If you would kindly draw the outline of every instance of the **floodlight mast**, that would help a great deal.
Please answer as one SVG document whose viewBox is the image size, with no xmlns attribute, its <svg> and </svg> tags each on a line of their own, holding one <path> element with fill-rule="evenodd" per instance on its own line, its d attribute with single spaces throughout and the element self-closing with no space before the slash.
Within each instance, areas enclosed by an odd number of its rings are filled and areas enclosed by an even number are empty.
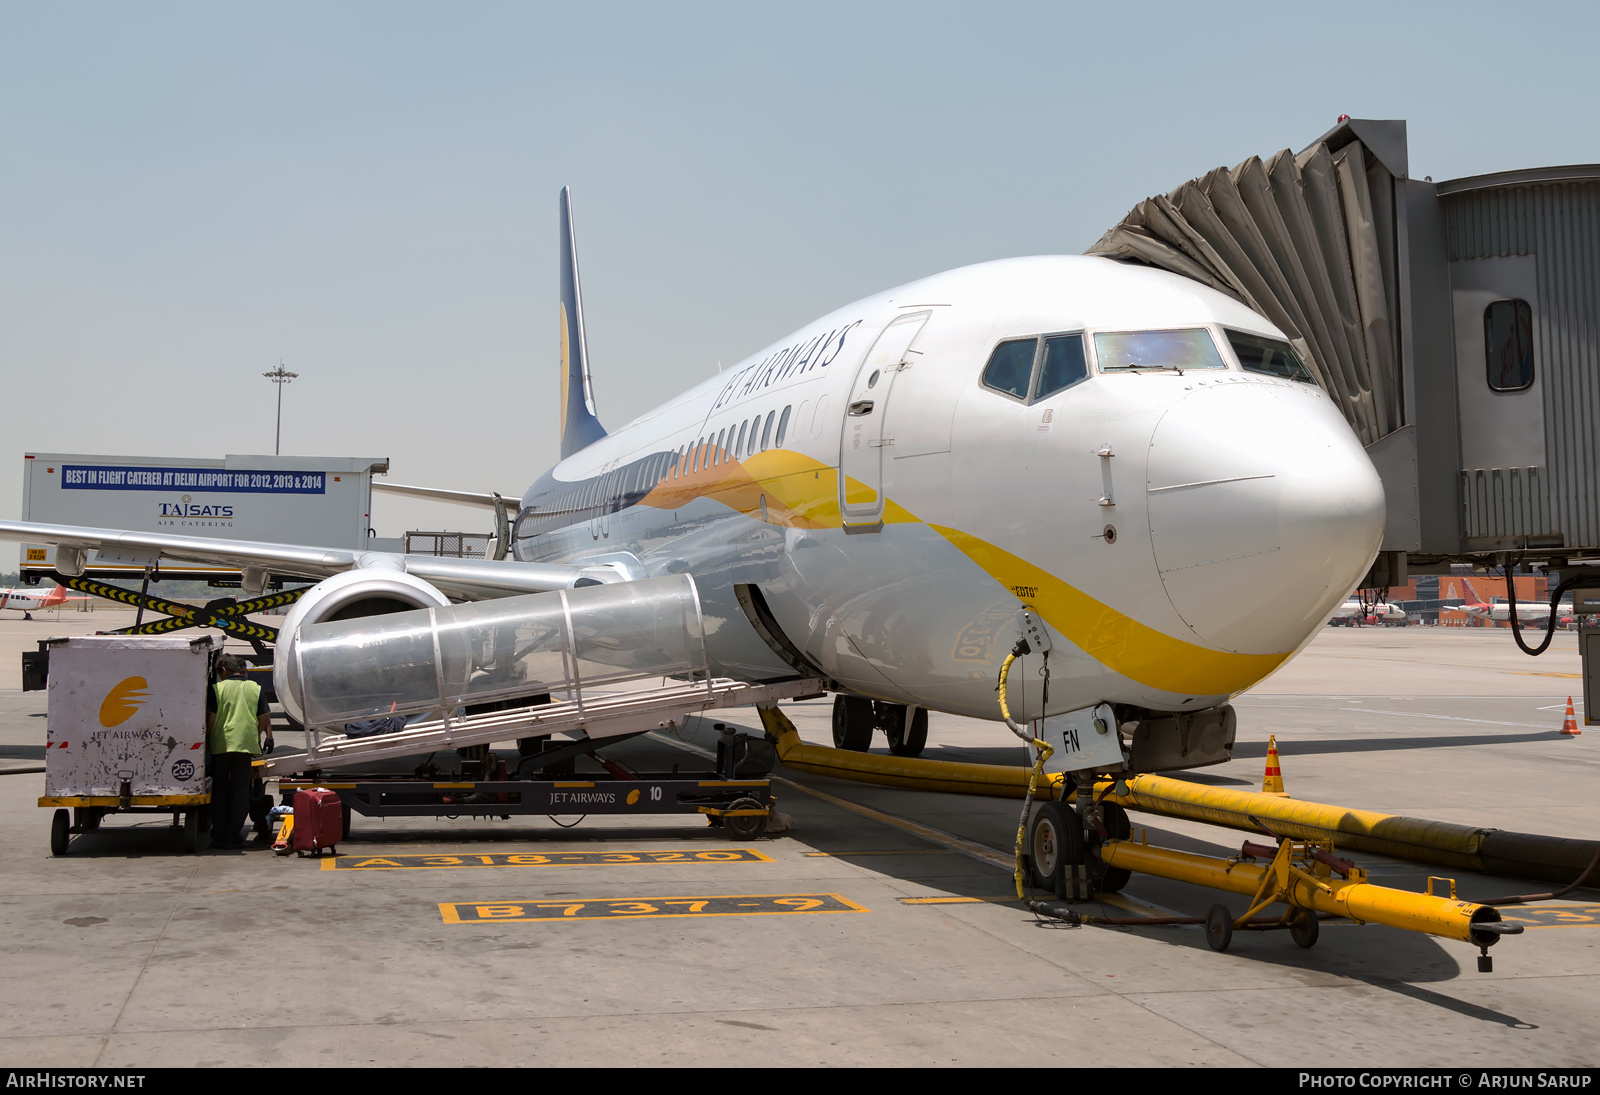
<svg viewBox="0 0 1600 1095">
<path fill-rule="evenodd" d="M 277 388 L 277 422 L 275 434 L 275 455 L 281 455 L 281 415 L 283 386 L 298 376 L 296 372 L 286 371 L 280 359 L 280 363 L 276 370 L 263 373 L 263 376 L 273 381 Z"/>
</svg>

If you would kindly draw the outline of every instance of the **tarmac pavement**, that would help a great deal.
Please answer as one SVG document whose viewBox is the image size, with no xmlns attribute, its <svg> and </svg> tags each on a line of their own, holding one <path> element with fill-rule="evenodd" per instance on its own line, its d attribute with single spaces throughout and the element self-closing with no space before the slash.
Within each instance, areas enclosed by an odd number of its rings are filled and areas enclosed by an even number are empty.
<svg viewBox="0 0 1600 1095">
<path fill-rule="evenodd" d="M 1302 951 L 1282 932 L 1241 934 L 1219 955 L 1196 927 L 1100 928 L 1043 923 L 1007 897 L 1019 803 L 832 781 L 779 768 L 776 793 L 795 826 L 784 835 L 741 842 L 691 819 L 490 820 L 357 819 L 338 859 L 277 858 L 264 849 L 185 855 L 165 818 L 114 818 L 52 858 L 38 773 L 0 774 L 0 1064 L 49 1065 L 942 1064 L 1595 1066 L 1600 889 L 1517 910 L 1531 929 L 1494 947 L 1495 973 L 1477 973 L 1473 946 L 1387 928 L 1326 922 L 1317 947 Z M 1600 726 L 1574 739 L 1556 734 L 1577 666 L 1571 635 L 1537 661 L 1516 652 L 1506 631 L 1327 629 L 1300 658 L 1241 700 L 1237 759 L 1190 775 L 1218 786 L 1259 787 L 1268 733 L 1277 734 L 1288 791 L 1299 798 L 1523 831 L 1600 838 Z M 934 715 L 926 757 L 1020 764 L 1023 750 L 996 724 Z M 44 738 L 44 694 L 0 689 L 0 769 L 38 764 Z M 1199 915 L 1219 899 L 1243 912 L 1242 898 L 1137 875 L 1106 914 Z M 697 720 L 676 735 L 652 735 L 617 746 L 616 756 L 638 769 L 694 766 L 715 735 Z M 1135 813 L 1153 843 L 1226 855 L 1244 834 Z M 1421 891 L 1428 867 L 1357 854 L 1377 882 Z M 829 744 L 829 703 L 821 700 L 784 705 L 806 740 Z M 1549 887 L 1449 871 L 1472 899 Z M 0 670 L 10 671 L 35 632 L 1 621 Z M 723 719 L 759 732 L 752 710 Z M 591 862 L 540 862 L 576 850 Z"/>
</svg>

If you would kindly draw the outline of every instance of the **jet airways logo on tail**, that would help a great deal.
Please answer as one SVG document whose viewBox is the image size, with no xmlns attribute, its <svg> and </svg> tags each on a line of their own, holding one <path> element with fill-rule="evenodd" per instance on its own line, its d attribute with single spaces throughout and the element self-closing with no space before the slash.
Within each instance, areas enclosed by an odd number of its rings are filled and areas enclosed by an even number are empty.
<svg viewBox="0 0 1600 1095">
<path fill-rule="evenodd" d="M 147 680 L 141 676 L 131 676 L 119 682 L 107 694 L 100 708 L 99 721 L 103 727 L 111 728 L 119 725 L 131 718 L 149 697 Z"/>
</svg>

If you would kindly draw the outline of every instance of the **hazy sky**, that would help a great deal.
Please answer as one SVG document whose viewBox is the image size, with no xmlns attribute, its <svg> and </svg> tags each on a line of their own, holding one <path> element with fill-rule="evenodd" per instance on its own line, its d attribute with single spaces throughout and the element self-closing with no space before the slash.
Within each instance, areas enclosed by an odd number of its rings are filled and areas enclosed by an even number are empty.
<svg viewBox="0 0 1600 1095">
<path fill-rule="evenodd" d="M 285 393 L 285 453 L 389 456 L 392 481 L 517 494 L 557 456 L 557 190 L 573 186 L 596 399 L 602 421 L 613 427 L 828 310 L 891 285 L 966 263 L 1019 254 L 1081 252 L 1138 201 L 1217 165 L 1310 143 L 1342 114 L 1409 120 L 1412 174 L 1439 179 L 1526 166 L 1600 161 L 1592 68 L 1600 5 L 1162 4 L 403 4 L 0 4 L 0 467 L 0 513 L 19 514 L 23 451 L 219 456 L 272 450 L 273 386 L 259 375 L 282 361 L 301 376 Z M 488 528 L 479 511 L 379 499 L 374 517 L 381 536 L 413 528 Z"/>
</svg>

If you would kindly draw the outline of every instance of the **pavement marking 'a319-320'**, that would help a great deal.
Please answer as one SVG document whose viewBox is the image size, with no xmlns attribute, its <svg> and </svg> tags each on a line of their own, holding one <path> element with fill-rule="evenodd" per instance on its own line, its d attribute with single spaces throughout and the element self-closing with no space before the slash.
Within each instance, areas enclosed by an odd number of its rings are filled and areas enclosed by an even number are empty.
<svg viewBox="0 0 1600 1095">
<path fill-rule="evenodd" d="M 771 858 L 753 848 L 729 849 L 547 852 L 543 853 L 465 853 L 451 854 L 323 857 L 322 870 L 352 871 L 502 867 L 602 866 L 672 864 L 706 864 L 772 862 Z"/>
<path fill-rule="evenodd" d="M 452 924 L 536 921 L 604 920 L 833 913 L 862 913 L 871 911 L 834 892 L 805 894 L 745 895 L 578 899 L 529 899 L 441 903 L 439 907 L 444 923 Z"/>
</svg>

